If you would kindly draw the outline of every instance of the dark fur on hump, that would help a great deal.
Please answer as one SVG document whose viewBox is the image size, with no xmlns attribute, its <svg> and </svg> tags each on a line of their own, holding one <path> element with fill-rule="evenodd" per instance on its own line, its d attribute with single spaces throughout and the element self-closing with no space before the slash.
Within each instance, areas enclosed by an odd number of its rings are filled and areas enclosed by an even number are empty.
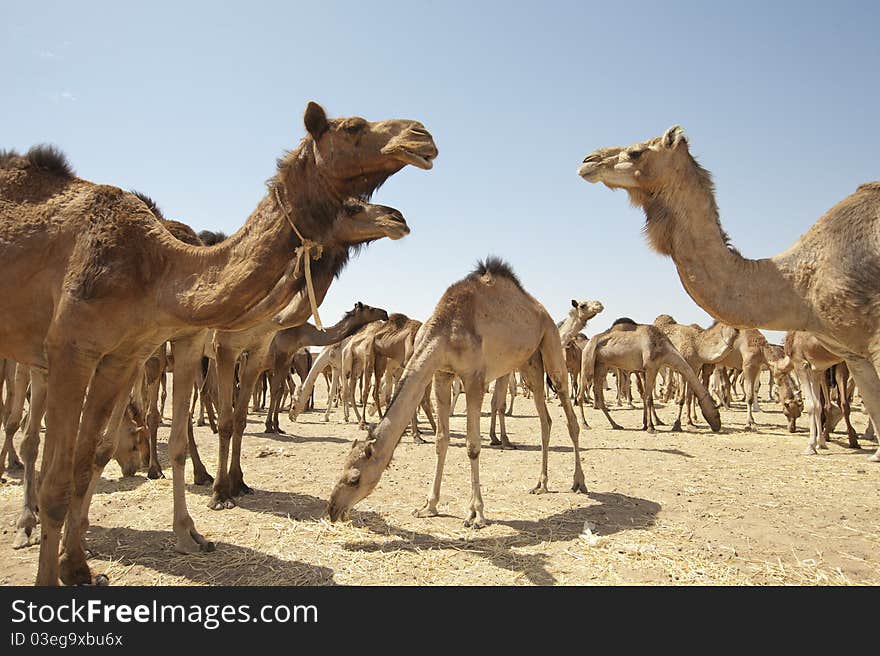
<svg viewBox="0 0 880 656">
<path fill-rule="evenodd" d="M 0 168 L 7 168 L 15 166 L 29 165 L 49 172 L 64 178 L 75 178 L 75 173 L 73 168 L 65 154 L 57 146 L 50 144 L 40 144 L 31 147 L 23 157 L 14 150 L 0 150 Z"/>
<path fill-rule="evenodd" d="M 161 221 L 165 219 L 165 218 L 161 210 L 152 198 L 142 192 L 131 189 L 131 193 L 144 203 L 155 217 Z"/>
<path fill-rule="evenodd" d="M 397 330 L 403 329 L 410 320 L 410 318 L 404 314 L 400 313 L 394 313 L 388 316 L 388 323 L 393 326 Z"/>
<path fill-rule="evenodd" d="M 203 230 L 198 233 L 198 237 L 205 246 L 211 246 L 225 241 L 228 237 L 228 235 L 222 231 L 217 231 Z"/>
<path fill-rule="evenodd" d="M 612 322 L 612 327 L 623 324 L 638 325 L 635 321 L 628 317 L 621 317 Z"/>
<path fill-rule="evenodd" d="M 494 276 L 506 278 L 515 284 L 520 290 L 525 291 L 518 277 L 514 271 L 511 265 L 499 257 L 490 255 L 484 260 L 478 261 L 474 269 L 468 277 L 480 277 L 484 275 L 489 274 Z"/>
</svg>

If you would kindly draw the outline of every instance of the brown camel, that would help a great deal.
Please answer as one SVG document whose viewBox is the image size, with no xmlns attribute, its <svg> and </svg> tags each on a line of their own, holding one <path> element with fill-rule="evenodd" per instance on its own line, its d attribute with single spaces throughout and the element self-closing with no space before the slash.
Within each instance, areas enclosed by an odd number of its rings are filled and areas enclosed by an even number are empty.
<svg viewBox="0 0 880 656">
<path fill-rule="evenodd" d="M 669 366 L 679 372 L 691 386 L 698 400 L 704 417 L 714 432 L 720 431 L 720 416 L 704 386 L 688 363 L 675 348 L 667 336 L 657 326 L 638 324 L 627 318 L 621 318 L 616 320 L 610 329 L 593 337 L 583 351 L 578 401 L 582 420 L 586 423 L 583 407 L 585 390 L 590 381 L 596 381 L 593 386 L 595 403 L 608 419 L 613 429 L 623 429 L 611 417 L 604 400 L 604 381 L 608 369 L 616 367 L 628 372 L 645 371 L 643 411 L 643 429 L 650 433 L 655 432 L 653 412 L 653 395 L 658 370 L 663 366 Z"/>
<path fill-rule="evenodd" d="M 486 524 L 479 481 L 480 417 L 486 382 L 518 368 L 530 380 L 541 425 L 542 447 L 542 467 L 539 482 L 532 491 L 538 493 L 547 492 L 547 461 L 550 433 L 550 420 L 543 392 L 545 370 L 560 393 L 574 450 L 574 470 L 573 491 L 586 493 L 578 443 L 579 428 L 568 394 L 565 366 L 558 331 L 551 317 L 540 303 L 525 291 L 510 267 L 494 256 L 480 263 L 470 275 L 449 287 L 419 333 L 413 354 L 406 366 L 397 393 L 379 425 L 371 425 L 366 440 L 356 440 L 345 462 L 343 474 L 330 495 L 328 510 L 331 521 L 347 516 L 352 506 L 365 497 L 375 488 L 433 375 L 438 427 L 436 442 L 437 464 L 433 485 L 426 504 L 416 515 L 423 517 L 436 515 L 443 470 L 448 446 L 452 379 L 457 373 L 463 379 L 467 403 L 467 451 L 471 464 L 472 494 L 465 526 L 480 528 Z"/>
<path fill-rule="evenodd" d="M 880 182 L 865 183 L 821 217 L 791 248 L 769 259 L 747 260 L 734 249 L 722 229 L 710 174 L 692 158 L 684 131 L 676 125 L 659 137 L 627 147 L 601 148 L 586 157 L 578 172 L 587 182 L 602 182 L 612 188 L 625 188 L 633 204 L 643 208 L 647 217 L 646 234 L 653 249 L 673 258 L 686 292 L 715 319 L 739 328 L 763 328 L 775 330 L 801 330 L 813 333 L 830 351 L 843 357 L 859 388 L 867 410 L 875 426 L 880 420 L 880 274 L 880 251 L 874 238 L 880 224 Z M 880 447 L 870 459 L 880 463 Z"/>
<path fill-rule="evenodd" d="M 704 365 L 713 364 L 721 360 L 732 350 L 734 341 L 738 333 L 736 329 L 717 322 L 707 329 L 679 324 L 668 315 L 659 315 L 653 324 L 662 331 L 695 373 L 701 372 Z M 683 407 L 688 406 L 688 425 L 694 425 L 691 414 L 691 405 L 694 391 L 688 386 L 680 396 L 678 414 L 672 427 L 672 431 L 680 431 Z"/>
<path fill-rule="evenodd" d="M 388 318 L 388 314 L 384 309 L 376 308 L 357 302 L 352 309 L 345 314 L 339 322 L 323 331 L 319 330 L 309 323 L 279 331 L 273 337 L 264 366 L 270 371 L 270 401 L 266 419 L 266 433 L 282 433 L 278 424 L 278 415 L 280 408 L 283 387 L 295 357 L 302 347 L 315 346 L 325 346 L 339 342 L 369 323 Z"/>
<path fill-rule="evenodd" d="M 808 446 L 808 453 L 815 453 L 817 448 L 826 450 L 829 433 L 827 423 L 823 421 L 823 405 L 821 401 L 823 394 L 826 402 L 826 418 L 830 407 L 830 393 L 825 378 L 826 371 L 834 369 L 834 383 L 837 388 L 839 401 L 847 429 L 849 448 L 859 448 L 858 435 L 851 423 L 849 397 L 847 386 L 849 372 L 843 359 L 830 351 L 815 336 L 803 331 L 791 331 L 786 334 L 784 349 L 786 354 L 792 359 L 795 372 L 800 382 L 806 409 L 810 414 L 810 438 Z"/>
<path fill-rule="evenodd" d="M 19 319 L 0 326 L 0 355 L 46 372 L 46 438 L 39 495 L 41 538 L 37 584 L 92 583 L 81 540 L 87 517 L 84 512 L 100 471 L 115 449 L 116 432 L 126 409 L 118 401 L 128 394 L 143 363 L 163 342 L 189 326 L 237 329 L 269 319 L 303 289 L 305 281 L 293 253 L 311 256 L 329 228 L 340 216 L 344 197 L 366 195 L 407 163 L 429 169 L 437 151 L 429 134 L 418 122 L 397 120 L 370 123 L 360 118 L 331 119 L 313 102 L 304 113 L 309 136 L 282 161 L 266 195 L 241 231 L 222 244 L 208 249 L 178 243 L 138 198 L 120 189 L 77 179 L 65 157 L 52 147 L 35 147 L 24 155 L 6 151 L 0 157 L 0 255 L 6 271 L 0 286 L 0 310 Z M 194 373 L 175 392 L 171 449 L 174 470 L 175 530 L 180 551 L 212 547 L 196 530 L 186 509 L 182 474 L 186 448 L 185 432 Z M 336 268 L 341 258 L 325 255 L 329 265 L 318 260 L 317 279 Z M 64 553 L 59 562 L 60 531 L 65 522 Z M 292 226 L 313 241 L 303 244 Z M 181 360 L 175 352 L 176 376 L 180 377 Z M 301 313 L 307 318 L 310 304 L 303 301 Z M 228 437 L 231 421 L 221 431 Z"/>
</svg>

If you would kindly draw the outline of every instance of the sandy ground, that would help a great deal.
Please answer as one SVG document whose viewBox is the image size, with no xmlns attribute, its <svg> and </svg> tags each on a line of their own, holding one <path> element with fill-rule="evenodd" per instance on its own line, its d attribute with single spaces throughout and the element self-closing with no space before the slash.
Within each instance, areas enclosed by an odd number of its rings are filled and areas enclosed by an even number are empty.
<svg viewBox="0 0 880 656">
<path fill-rule="evenodd" d="M 341 412 L 335 411 L 329 424 L 322 422 L 323 413 L 307 413 L 295 425 L 282 416 L 283 436 L 263 435 L 263 414 L 251 415 L 243 446 L 244 479 L 256 490 L 232 510 L 212 511 L 206 507 L 210 489 L 188 484 L 187 503 L 199 530 L 218 545 L 215 553 L 184 556 L 173 551 L 170 479 L 151 481 L 142 474 L 123 480 L 115 463 L 109 465 L 93 501 L 88 539 L 94 573 L 107 573 L 114 585 L 490 584 L 880 584 L 880 518 L 876 509 L 880 465 L 865 460 L 875 445 L 865 442 L 862 452 L 846 449 L 840 435 L 821 456 L 805 457 L 804 417 L 797 435 L 786 433 L 779 404 L 762 401 L 758 432 L 744 433 L 744 405 L 722 412 L 723 433 L 714 435 L 704 426 L 674 435 L 663 426 L 655 436 L 640 432 L 641 410 L 613 409 L 614 417 L 628 430 L 611 432 L 599 411 L 587 409 L 592 429 L 580 432 L 589 495 L 570 494 L 572 454 L 559 402 L 551 402 L 550 495 L 530 495 L 540 468 L 539 426 L 531 401 L 518 397 L 508 430 L 519 451 L 501 451 L 484 445 L 480 461 L 488 527 L 479 531 L 462 527 L 471 484 L 464 442 L 463 398 L 452 420 L 452 438 L 438 518 L 417 519 L 410 512 L 422 504 L 433 475 L 435 449 L 404 436 L 393 461 L 376 491 L 356 508 L 350 523 L 332 525 L 322 518 L 327 497 L 351 441 L 361 433 L 355 424 L 340 424 Z M 10 549 L 21 496 L 20 480 L 14 471 L 0 487 L 2 530 L 0 581 L 3 585 L 33 583 L 39 547 L 16 551 Z M 196 436 L 209 471 L 215 466 L 216 439 L 207 428 L 198 428 Z M 160 429 L 160 451 L 167 474 L 167 424 Z M 673 417 L 673 405 L 658 408 L 662 420 Z M 854 415 L 857 429 L 865 427 L 866 418 L 859 409 Z M 320 387 L 317 407 L 325 407 Z"/>
</svg>

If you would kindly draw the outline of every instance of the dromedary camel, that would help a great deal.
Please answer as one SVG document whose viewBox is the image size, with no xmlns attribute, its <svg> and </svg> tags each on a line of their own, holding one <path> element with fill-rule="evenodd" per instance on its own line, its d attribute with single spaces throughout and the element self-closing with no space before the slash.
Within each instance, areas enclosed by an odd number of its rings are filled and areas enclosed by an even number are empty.
<svg viewBox="0 0 880 656">
<path fill-rule="evenodd" d="M 558 330 L 544 307 L 526 292 L 509 266 L 498 258 L 490 257 L 465 278 L 449 287 L 419 333 L 413 354 L 406 366 L 396 394 L 381 423 L 370 426 L 366 441 L 356 440 L 346 459 L 342 476 L 332 491 L 328 507 L 330 519 L 335 521 L 347 515 L 352 506 L 365 497 L 375 488 L 433 375 L 438 427 L 436 442 L 437 464 L 433 485 L 426 504 L 416 515 L 423 517 L 436 515 L 443 470 L 448 446 L 452 377 L 459 374 L 464 382 L 467 405 L 467 451 L 471 464 L 472 494 L 465 526 L 480 528 L 486 524 L 480 487 L 479 470 L 481 408 L 487 382 L 517 368 L 530 380 L 541 425 L 542 447 L 542 468 L 538 483 L 532 491 L 538 493 L 547 492 L 547 462 L 550 433 L 550 420 L 543 392 L 545 370 L 560 391 L 574 453 L 574 477 L 571 491 L 586 492 L 578 442 L 579 427 L 568 395 L 567 378 Z"/>
<path fill-rule="evenodd" d="M 668 366 L 679 372 L 694 391 L 705 419 L 713 431 L 720 431 L 720 416 L 710 396 L 695 372 L 675 348 L 667 336 L 657 326 L 638 324 L 626 317 L 615 321 L 610 329 L 593 337 L 583 351 L 578 400 L 582 420 L 586 423 L 583 407 L 584 403 L 584 393 L 590 381 L 596 381 L 593 386 L 595 403 L 608 419 L 613 429 L 623 429 L 611 417 L 604 400 L 604 380 L 608 369 L 616 367 L 625 371 L 644 371 L 643 429 L 650 433 L 655 432 L 653 413 L 653 396 L 657 374 L 661 367 Z"/>
<path fill-rule="evenodd" d="M 715 364 L 727 355 L 732 349 L 738 330 L 717 322 L 707 329 L 679 324 L 670 315 L 659 315 L 653 324 L 666 335 L 679 353 L 698 376 L 704 364 Z M 672 428 L 673 431 L 680 431 L 683 407 L 688 406 L 688 424 L 693 425 L 690 408 L 694 390 L 687 386 L 680 398 L 678 414 Z"/>
<path fill-rule="evenodd" d="M 880 231 L 880 181 L 860 185 L 856 192 L 839 202 L 814 224 L 791 248 L 773 257 L 759 260 L 745 259 L 733 248 L 721 226 L 710 174 L 692 158 L 684 131 L 676 125 L 659 137 L 629 146 L 598 149 L 586 157 L 578 172 L 586 181 L 626 189 L 633 204 L 643 208 L 647 217 L 646 234 L 653 249 L 673 258 L 686 292 L 715 319 L 739 328 L 764 328 L 774 330 L 804 330 L 815 334 L 829 350 L 843 357 L 861 392 L 867 410 L 875 426 L 880 420 L 880 255 L 877 236 Z M 880 463 L 880 448 L 869 459 Z"/>
<path fill-rule="evenodd" d="M 0 355 L 46 372 L 46 443 L 39 496 L 41 539 L 37 584 L 92 582 L 81 539 L 87 517 L 83 515 L 100 470 L 115 448 L 115 432 L 125 411 L 119 402 L 130 390 L 142 364 L 161 343 L 186 326 L 247 327 L 271 317 L 305 287 L 295 250 L 308 259 L 341 212 L 344 198 L 367 194 L 408 163 L 429 169 L 437 151 L 429 134 L 418 122 L 399 120 L 370 123 L 361 118 L 329 119 L 319 106 L 311 102 L 304 116 L 309 135 L 281 163 L 266 195 L 241 231 L 221 245 L 205 249 L 179 243 L 139 199 L 123 190 L 78 179 L 62 153 L 50 147 L 35 147 L 23 156 L 11 151 L 0 154 L 0 254 L 5 274 L 0 282 L 0 311 L 18 319 L 0 326 Z M 174 414 L 183 418 L 171 435 L 177 548 L 186 552 L 213 548 L 196 530 L 185 506 L 182 472 L 186 449 L 186 428 L 193 377 L 174 387 Z M 64 553 L 59 563 L 60 530 L 65 522 Z M 309 316 L 310 303 L 302 302 L 303 321 Z M 231 421 L 221 431 L 229 437 Z M 303 243 L 296 231 L 311 240 Z"/>
<path fill-rule="evenodd" d="M 302 346 L 325 346 L 339 342 L 360 329 L 364 325 L 379 320 L 388 319 L 388 314 L 384 309 L 376 308 L 357 302 L 352 309 L 346 313 L 338 323 L 322 331 L 307 323 L 277 332 L 271 342 L 268 356 L 263 365 L 270 371 L 270 401 L 266 419 L 266 433 L 281 433 L 278 418 L 284 382 L 289 372 L 293 358 Z"/>
</svg>

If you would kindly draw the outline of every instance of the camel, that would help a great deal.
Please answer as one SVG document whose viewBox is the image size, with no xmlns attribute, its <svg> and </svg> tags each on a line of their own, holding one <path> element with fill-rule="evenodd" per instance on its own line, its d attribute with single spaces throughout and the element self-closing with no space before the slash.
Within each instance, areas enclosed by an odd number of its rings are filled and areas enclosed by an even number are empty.
<svg viewBox="0 0 880 656">
<path fill-rule="evenodd" d="M 564 356 L 566 360 L 566 371 L 571 371 L 567 361 L 569 357 L 568 348 L 572 347 L 580 352 L 575 343 L 589 320 L 593 318 L 604 310 L 603 304 L 598 301 L 578 301 L 572 298 L 569 313 L 565 319 L 557 325 Z M 494 384 L 493 394 L 490 405 L 490 427 L 489 436 L 491 445 L 512 449 L 516 448 L 509 440 L 506 430 L 505 417 L 507 406 L 507 394 L 512 386 L 515 391 L 515 381 L 511 382 L 511 376 L 515 377 L 515 371 L 497 378 Z M 497 438 L 495 429 L 497 417 L 499 425 L 501 438 Z"/>
<path fill-rule="evenodd" d="M 288 419 L 293 423 L 306 408 L 307 402 L 312 393 L 315 383 L 320 375 L 324 373 L 327 367 L 331 367 L 331 383 L 328 391 L 327 404 L 324 416 L 324 421 L 329 423 L 329 416 L 338 391 L 342 364 L 342 350 L 351 337 L 341 341 L 341 342 L 325 347 L 313 363 L 309 373 L 292 400 Z M 361 329 L 366 329 L 369 324 Z"/>
<path fill-rule="evenodd" d="M 310 102 L 304 115 L 308 136 L 281 162 L 269 190 L 242 230 L 221 245 L 208 248 L 180 244 L 137 197 L 118 188 L 78 179 L 63 153 L 52 147 L 36 146 L 23 155 L 10 151 L 0 154 L 0 252 L 5 274 L 0 285 L 0 310 L 18 319 L 0 326 L 0 354 L 46 373 L 46 436 L 39 499 L 41 535 L 37 584 L 50 585 L 93 582 L 80 539 L 88 517 L 84 513 L 100 471 L 115 449 L 116 430 L 125 412 L 119 401 L 128 394 L 143 363 L 166 340 L 189 326 L 240 329 L 270 318 L 299 294 L 303 322 L 311 309 L 303 290 L 306 282 L 294 254 L 312 258 L 327 229 L 341 217 L 344 198 L 364 196 L 408 163 L 428 169 L 438 152 L 429 133 L 417 122 L 400 119 L 372 123 L 360 118 L 329 119 L 319 105 Z M 174 470 L 175 528 L 178 549 L 187 552 L 213 548 L 196 530 L 186 509 L 182 474 L 186 448 L 185 432 L 193 377 L 175 384 L 173 413 L 182 419 L 173 427 L 170 448 Z M 341 259 L 323 254 L 329 265 L 318 259 L 318 279 L 335 270 Z M 66 523 L 63 557 L 58 558 L 62 525 Z M 176 377 L 181 378 L 181 358 L 175 353 Z M 220 433 L 230 435 L 228 418 Z"/>
<path fill-rule="evenodd" d="M 309 323 L 279 331 L 273 337 L 264 366 L 270 370 L 270 402 L 266 420 L 266 433 L 281 433 L 278 421 L 283 385 L 289 373 L 293 359 L 299 350 L 305 346 L 325 346 L 339 342 L 360 329 L 361 327 L 374 321 L 388 319 L 388 314 L 384 309 L 376 308 L 357 302 L 352 309 L 345 314 L 339 322 L 323 331 L 319 330 Z"/>
<path fill-rule="evenodd" d="M 734 341 L 738 333 L 736 329 L 717 322 L 705 330 L 699 327 L 688 326 L 677 323 L 668 315 L 659 315 L 653 324 L 662 331 L 695 373 L 701 372 L 704 365 L 713 364 L 721 360 L 732 350 Z M 683 407 L 688 406 L 688 425 L 694 425 L 691 415 L 691 404 L 693 397 L 693 390 L 686 386 L 686 391 L 680 395 L 678 414 L 672 427 L 672 431 L 680 431 Z"/>
<path fill-rule="evenodd" d="M 465 526 L 480 528 L 486 525 L 479 475 L 480 435 L 480 416 L 486 383 L 518 368 L 530 380 L 541 425 L 542 466 L 539 480 L 532 493 L 547 493 L 547 462 L 550 433 L 550 420 L 543 391 L 545 370 L 560 391 L 574 453 L 574 473 L 572 491 L 587 493 L 578 444 L 579 427 L 568 394 L 565 364 L 558 331 L 550 315 L 538 301 L 526 292 L 510 266 L 498 258 L 492 257 L 479 263 L 471 274 L 448 288 L 418 334 L 413 354 L 406 366 L 396 393 L 382 421 L 369 427 L 367 440 L 355 440 L 345 461 L 343 473 L 329 498 L 328 513 L 332 522 L 348 516 L 351 507 L 372 492 L 390 461 L 405 428 L 419 404 L 426 387 L 433 377 L 438 427 L 436 441 L 437 462 L 434 480 L 427 502 L 416 514 L 421 517 L 435 516 L 448 444 L 452 378 L 458 374 L 464 382 L 467 405 L 467 451 L 471 466 L 472 494 Z"/>
<path fill-rule="evenodd" d="M 659 137 L 627 147 L 600 148 L 586 157 L 578 174 L 589 183 L 602 182 L 611 188 L 625 188 L 633 204 L 642 207 L 647 217 L 645 234 L 654 250 L 673 259 L 686 292 L 715 319 L 735 327 L 810 331 L 830 350 L 844 359 L 861 393 L 867 411 L 875 425 L 880 421 L 880 309 L 880 251 L 874 238 L 880 227 L 880 181 L 863 184 L 823 215 L 790 249 L 770 258 L 749 261 L 731 246 L 721 226 L 710 174 L 690 155 L 688 140 L 680 126 L 674 126 Z M 880 463 L 880 448 L 868 459 Z"/>
<path fill-rule="evenodd" d="M 816 453 L 816 449 L 827 449 L 828 428 L 822 417 L 823 405 L 821 401 L 823 391 L 827 406 L 826 410 L 830 410 L 830 395 L 825 379 L 825 372 L 833 368 L 835 385 L 838 390 L 839 401 L 847 429 L 849 448 L 859 448 L 858 435 L 850 422 L 850 407 L 847 386 L 849 375 L 844 360 L 824 347 L 821 341 L 809 333 L 802 331 L 791 331 L 786 334 L 784 347 L 786 353 L 792 360 L 797 377 L 800 381 L 806 409 L 810 414 L 810 438 L 808 446 L 808 454 Z"/>
<path fill-rule="evenodd" d="M 644 371 L 643 430 L 655 433 L 653 413 L 653 395 L 658 370 L 663 366 L 670 366 L 681 374 L 694 391 L 704 417 L 714 432 L 720 431 L 720 416 L 704 386 L 688 363 L 675 348 L 667 336 L 658 328 L 652 325 L 636 324 L 633 320 L 624 317 L 616 320 L 610 329 L 593 337 L 583 351 L 579 389 L 578 403 L 582 420 L 586 424 L 584 412 L 584 393 L 590 380 L 594 381 L 594 401 L 616 431 L 623 428 L 611 417 L 604 400 L 604 380 L 608 369 L 616 367 L 625 371 Z"/>
</svg>

